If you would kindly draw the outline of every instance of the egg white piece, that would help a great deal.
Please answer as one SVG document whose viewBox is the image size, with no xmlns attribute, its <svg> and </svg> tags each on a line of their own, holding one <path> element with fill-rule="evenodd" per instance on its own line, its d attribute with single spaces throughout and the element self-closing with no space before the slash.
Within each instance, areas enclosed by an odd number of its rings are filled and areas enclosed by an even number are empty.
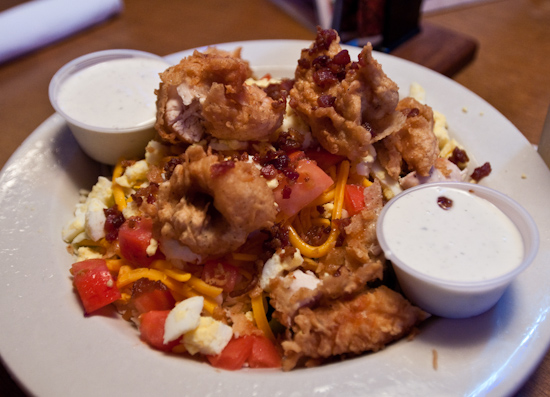
<svg viewBox="0 0 550 397">
<path fill-rule="evenodd" d="M 196 329 L 199 325 L 199 324 L 204 303 L 204 297 L 200 296 L 196 296 L 184 300 L 179 303 L 171 310 L 166 319 L 163 340 L 165 344 L 175 340 L 187 332 Z"/>
<path fill-rule="evenodd" d="M 106 236 L 104 228 L 106 220 L 106 217 L 104 211 L 107 207 L 100 199 L 94 197 L 89 200 L 87 207 L 87 210 L 85 216 L 85 232 L 93 241 L 97 241 Z"/>
</svg>

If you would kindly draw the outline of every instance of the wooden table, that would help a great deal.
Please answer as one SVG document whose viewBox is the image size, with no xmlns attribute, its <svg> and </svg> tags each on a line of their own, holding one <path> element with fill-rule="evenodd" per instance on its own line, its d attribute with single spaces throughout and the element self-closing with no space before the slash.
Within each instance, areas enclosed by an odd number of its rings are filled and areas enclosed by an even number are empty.
<svg viewBox="0 0 550 397">
<path fill-rule="evenodd" d="M 124 13 L 103 23 L 50 46 L 0 65 L 0 166 L 3 166 L 22 141 L 54 111 L 48 100 L 48 84 L 54 73 L 67 62 L 85 53 L 112 48 L 132 48 L 165 55 L 185 49 L 220 42 L 265 39 L 313 39 L 314 34 L 267 0 L 218 1 L 214 0 L 165 0 L 161 2 L 146 0 L 126 0 Z M 465 57 L 472 57 L 471 44 L 478 45 L 474 61 L 454 75 L 454 79 L 489 102 L 517 126 L 530 142 L 537 144 L 550 101 L 550 12 L 547 0 L 499 0 L 423 16 L 424 35 L 416 37 L 394 51 L 395 55 L 413 59 L 428 46 L 442 45 L 441 50 L 422 55 L 421 62 L 433 61 L 436 68 L 449 66 L 448 53 L 456 49 L 456 40 L 441 41 L 441 35 L 429 33 L 442 28 L 448 33 L 458 33 L 460 42 L 470 48 Z M 537 370 L 518 393 L 521 397 L 547 395 L 550 390 L 550 355 L 547 355 Z M 15 396 L 24 395 L 1 366 L 0 371 L 0 395 Z M 23 2 L 14 0 L 0 0 L 0 11 Z M 457 70 L 445 69 L 450 75 Z"/>
</svg>

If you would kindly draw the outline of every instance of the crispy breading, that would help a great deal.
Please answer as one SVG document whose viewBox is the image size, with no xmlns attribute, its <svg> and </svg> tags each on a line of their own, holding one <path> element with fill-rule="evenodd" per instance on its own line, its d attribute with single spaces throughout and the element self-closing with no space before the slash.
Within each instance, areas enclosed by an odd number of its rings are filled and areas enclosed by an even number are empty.
<svg viewBox="0 0 550 397">
<path fill-rule="evenodd" d="M 363 158 L 367 153 L 370 144 L 399 129 L 405 118 L 396 108 L 399 98 L 397 85 L 385 75 L 380 65 L 372 56 L 372 45 L 365 46 L 359 57 L 359 62 L 350 62 L 343 66 L 340 59 L 342 50 L 337 36 L 329 45 L 320 46 L 317 42 L 322 39 L 328 44 L 323 37 L 327 31 L 318 31 L 317 41 L 309 48 L 302 51 L 301 58 L 295 73 L 295 84 L 290 93 L 290 104 L 296 111 L 311 127 L 312 133 L 325 149 L 332 153 L 346 156 L 351 159 Z M 319 83 L 319 76 L 328 76 L 336 81 L 325 83 Z M 335 66 L 330 63 L 337 59 L 339 69 L 335 76 L 329 75 Z M 332 99 L 332 103 L 323 103 L 326 98 Z M 327 67 L 321 66 L 328 63 Z"/>
<path fill-rule="evenodd" d="M 170 180 L 160 185 L 158 197 L 158 212 L 156 222 L 160 227 L 162 238 L 179 240 L 181 244 L 191 249 L 195 254 L 213 256 L 232 252 L 244 243 L 250 233 L 261 228 L 270 227 L 275 221 L 276 211 L 273 193 L 254 165 L 244 161 L 235 161 L 230 164 L 220 162 L 217 156 L 205 153 L 201 146 L 191 146 L 185 153 L 185 162 L 176 166 Z M 222 167 L 222 174 L 217 176 L 212 169 L 217 166 Z"/>
<path fill-rule="evenodd" d="M 157 95 L 157 121 L 155 127 L 161 138 L 171 143 L 195 143 L 206 137 L 211 137 L 228 140 L 249 140 L 266 141 L 282 123 L 285 106 L 278 101 L 273 100 L 260 88 L 244 83 L 253 75 L 248 63 L 240 58 L 240 49 L 231 53 L 215 49 L 211 49 L 203 53 L 195 51 L 193 55 L 183 59 L 179 64 L 171 67 L 161 74 L 161 82 Z"/>
<path fill-rule="evenodd" d="M 293 335 L 291 339 L 283 342 L 284 356 L 283 369 L 288 370 L 292 369 L 301 357 L 320 358 L 327 358 L 333 355 L 352 353 L 358 354 L 367 351 L 378 351 L 388 344 L 408 334 L 416 324 L 426 319 L 429 315 L 409 302 L 398 293 L 384 286 L 367 291 L 347 301 L 342 300 L 336 301 L 329 307 L 320 307 L 312 309 L 307 307 L 301 308 L 298 315 L 294 318 Z"/>
<path fill-rule="evenodd" d="M 400 130 L 385 138 L 375 145 L 380 163 L 384 166 L 390 176 L 397 179 L 404 169 L 406 162 L 406 167 L 407 171 L 416 171 L 419 176 L 429 176 L 439 154 L 438 141 L 433 131 L 434 120 L 432 108 L 427 105 L 424 105 L 411 97 L 407 97 L 400 101 L 397 108 L 407 115 L 405 124 Z"/>
</svg>

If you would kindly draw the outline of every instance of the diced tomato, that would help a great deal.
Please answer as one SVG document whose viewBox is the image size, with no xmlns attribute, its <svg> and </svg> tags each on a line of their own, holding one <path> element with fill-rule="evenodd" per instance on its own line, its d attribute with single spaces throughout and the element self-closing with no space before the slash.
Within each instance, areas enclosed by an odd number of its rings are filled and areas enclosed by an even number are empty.
<svg viewBox="0 0 550 397">
<path fill-rule="evenodd" d="M 275 345 L 265 336 L 254 335 L 249 337 L 253 339 L 251 355 L 248 359 L 248 363 L 251 368 L 277 368 L 281 367 L 281 357 Z"/>
<path fill-rule="evenodd" d="M 202 280 L 209 284 L 222 288 L 227 293 L 233 291 L 237 282 L 239 275 L 238 269 L 234 266 L 227 263 L 213 260 L 206 262 L 202 273 Z"/>
<path fill-rule="evenodd" d="M 156 310 L 169 310 L 173 308 L 175 304 L 175 300 L 167 287 L 160 281 L 153 281 L 146 278 L 142 278 L 133 283 L 130 304 L 140 313 Z"/>
<path fill-rule="evenodd" d="M 318 148 L 316 149 L 305 150 L 305 153 L 307 157 L 315 161 L 319 167 L 325 170 L 334 165 L 338 164 L 347 158 L 344 156 L 333 154 L 322 148 Z"/>
<path fill-rule="evenodd" d="M 288 216 L 292 216 L 311 203 L 325 191 L 329 187 L 334 183 L 331 177 L 327 174 L 311 160 L 303 159 L 297 162 L 296 170 L 299 176 L 295 183 L 291 183 L 287 180 L 283 180 L 274 190 L 275 199 L 281 211 Z"/>
<path fill-rule="evenodd" d="M 295 151 L 291 153 L 289 153 L 287 154 L 289 159 L 290 164 L 294 164 L 298 162 L 299 160 L 304 159 L 306 158 L 306 154 L 302 151 Z"/>
<path fill-rule="evenodd" d="M 133 300 L 135 308 L 141 313 L 145 313 L 150 311 L 169 310 L 173 308 L 175 304 L 175 300 L 169 290 L 156 289 L 136 296 Z"/>
<path fill-rule="evenodd" d="M 121 294 L 116 285 L 116 283 L 108 269 L 105 260 L 101 259 L 90 259 L 73 264 L 70 271 L 73 276 L 73 283 L 79 295 L 84 307 L 86 313 L 91 313 L 121 298 Z"/>
<path fill-rule="evenodd" d="M 118 236 L 121 254 L 124 259 L 135 265 L 142 267 L 148 267 L 155 259 L 161 259 L 161 254 L 159 250 L 152 257 L 148 256 L 146 251 L 151 242 L 152 236 L 152 228 L 153 224 L 152 219 L 145 217 L 131 217 L 120 227 Z"/>
<path fill-rule="evenodd" d="M 179 340 L 177 340 L 164 344 L 163 340 L 164 336 L 165 322 L 170 310 L 163 310 L 161 311 L 150 311 L 145 313 L 140 316 L 140 327 L 139 327 L 141 339 L 156 349 L 164 351 L 171 351 L 173 347 L 179 344 Z"/>
<path fill-rule="evenodd" d="M 219 355 L 215 356 L 206 356 L 212 366 L 229 370 L 239 370 L 247 361 L 251 368 L 277 368 L 281 367 L 281 357 L 275 345 L 265 336 L 253 335 L 249 335 L 238 338 L 233 338 Z"/>
<path fill-rule="evenodd" d="M 253 344 L 253 338 L 249 336 L 246 336 L 232 339 L 230 341 L 219 355 L 212 356 L 212 355 L 206 356 L 212 366 L 228 370 L 237 370 L 243 367 L 243 366 L 250 356 Z"/>
<path fill-rule="evenodd" d="M 364 188 L 356 185 L 349 185 L 349 184 L 345 186 L 344 193 L 344 206 L 350 216 L 352 216 L 360 212 L 365 206 L 364 192 Z"/>
</svg>

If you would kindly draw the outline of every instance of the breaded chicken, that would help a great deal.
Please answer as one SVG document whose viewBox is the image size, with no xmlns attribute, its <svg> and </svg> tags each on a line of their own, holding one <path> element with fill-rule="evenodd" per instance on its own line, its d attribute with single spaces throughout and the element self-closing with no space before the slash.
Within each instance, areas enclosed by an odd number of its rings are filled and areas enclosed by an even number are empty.
<svg viewBox="0 0 550 397">
<path fill-rule="evenodd" d="M 211 49 L 203 53 L 195 51 L 193 55 L 183 59 L 179 64 L 171 67 L 160 75 L 162 81 L 157 92 L 157 121 L 155 127 L 161 138 L 173 144 L 182 143 L 192 144 L 209 137 L 227 140 L 242 140 L 267 141 L 282 123 L 285 107 L 280 101 L 271 99 L 262 89 L 244 82 L 253 75 L 248 63 L 240 58 L 240 49 L 232 53 L 215 49 Z"/>
<path fill-rule="evenodd" d="M 295 84 L 290 93 L 290 105 L 311 128 L 314 136 L 326 150 L 334 154 L 344 155 L 353 160 L 365 156 L 371 143 L 399 129 L 406 119 L 401 112 L 395 111 L 399 98 L 397 85 L 387 77 L 378 63 L 372 56 L 372 45 L 367 45 L 360 54 L 358 62 L 352 62 L 347 51 L 341 48 L 337 34 L 332 30 L 319 30 L 315 41 L 310 48 L 303 50 L 295 74 Z"/>
<path fill-rule="evenodd" d="M 158 213 L 155 221 L 160 229 L 162 238 L 177 240 L 196 254 L 214 256 L 232 252 L 244 243 L 250 233 L 258 229 L 272 226 L 275 220 L 276 210 L 273 193 L 254 165 L 244 161 L 220 161 L 216 155 L 206 154 L 201 146 L 192 146 L 185 152 L 184 163 L 176 166 L 170 179 L 159 186 L 158 203 Z"/>
<path fill-rule="evenodd" d="M 367 291 L 347 301 L 343 300 L 335 301 L 328 307 L 321 306 L 313 309 L 305 307 L 299 310 L 299 314 L 294 318 L 295 323 L 292 329 L 293 334 L 291 339 L 283 342 L 284 356 L 283 369 L 288 370 L 292 369 L 302 357 L 306 358 L 321 359 L 336 355 L 350 353 L 358 354 L 367 351 L 378 351 L 388 344 L 410 333 L 414 326 L 426 319 L 429 315 L 409 302 L 398 293 L 384 286 Z"/>
<path fill-rule="evenodd" d="M 377 152 L 379 161 L 391 177 L 397 179 L 404 169 L 405 165 L 407 171 L 415 171 L 420 176 L 429 176 L 439 154 L 438 141 L 433 131 L 434 122 L 433 111 L 428 105 L 424 105 L 411 97 L 407 97 L 400 101 L 397 108 L 406 116 L 406 123 L 400 130 L 385 138 L 375 145 Z"/>
</svg>

